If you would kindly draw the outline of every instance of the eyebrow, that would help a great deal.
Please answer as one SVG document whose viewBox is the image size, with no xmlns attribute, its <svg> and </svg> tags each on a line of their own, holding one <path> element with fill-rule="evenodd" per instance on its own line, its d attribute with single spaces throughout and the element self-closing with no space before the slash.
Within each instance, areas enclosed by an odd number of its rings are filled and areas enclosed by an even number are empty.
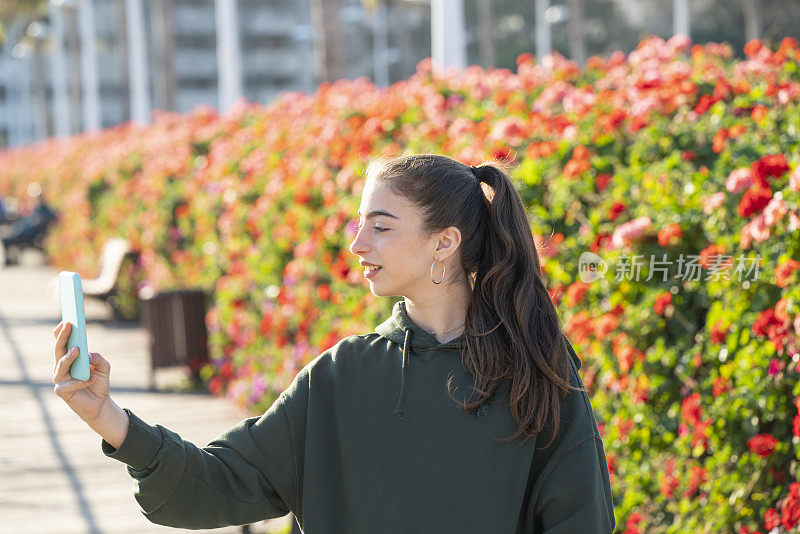
<svg viewBox="0 0 800 534">
<path fill-rule="evenodd" d="M 376 216 L 385 216 L 399 220 L 400 218 L 386 211 L 380 210 L 373 210 L 367 214 L 365 219 L 368 220 Z M 358 215 L 362 215 L 360 211 L 358 211 Z"/>
</svg>

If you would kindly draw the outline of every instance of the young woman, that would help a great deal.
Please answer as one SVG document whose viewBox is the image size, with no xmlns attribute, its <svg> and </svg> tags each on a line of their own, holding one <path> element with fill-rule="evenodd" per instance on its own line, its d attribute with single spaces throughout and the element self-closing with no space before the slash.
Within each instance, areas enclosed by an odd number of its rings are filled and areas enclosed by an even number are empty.
<svg viewBox="0 0 800 534">
<path fill-rule="evenodd" d="M 293 512 L 305 533 L 610 533 L 616 528 L 608 468 L 594 413 L 578 373 L 581 363 L 560 327 L 559 319 L 541 277 L 539 259 L 524 206 L 505 169 L 496 163 L 471 167 L 441 155 L 425 154 L 370 162 L 359 211 L 361 224 L 349 250 L 358 257 L 375 296 L 403 296 L 394 305 L 392 314 L 371 333 L 348 336 L 307 364 L 262 416 L 245 419 L 201 449 L 161 425 L 148 425 L 127 408 L 121 409 L 109 396 L 109 362 L 98 353 L 91 353 L 92 377 L 87 383 L 69 379 L 68 370 L 75 355 L 64 354 L 71 325 L 61 323 L 55 331 L 55 392 L 100 436 L 103 453 L 126 464 L 128 472 L 138 483 L 133 491 L 146 517 L 153 523 L 195 529 L 249 523 Z"/>
</svg>

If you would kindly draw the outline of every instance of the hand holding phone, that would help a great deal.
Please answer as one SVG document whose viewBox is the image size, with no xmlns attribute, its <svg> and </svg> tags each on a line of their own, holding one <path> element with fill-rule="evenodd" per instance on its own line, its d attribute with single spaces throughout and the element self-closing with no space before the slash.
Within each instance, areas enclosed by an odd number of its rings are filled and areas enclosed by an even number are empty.
<svg viewBox="0 0 800 534">
<path fill-rule="evenodd" d="M 121 443 L 127 431 L 127 415 L 110 399 L 110 363 L 98 353 L 88 353 L 82 289 L 79 274 L 65 271 L 59 274 L 59 284 L 63 319 L 53 332 L 55 340 L 54 347 L 55 362 L 53 376 L 54 392 L 67 403 L 70 408 L 110 443 Z"/>
<path fill-rule="evenodd" d="M 82 287 L 80 276 L 77 272 L 63 271 L 58 275 L 62 316 L 62 322 L 70 322 L 72 326 L 66 348 L 67 353 L 75 346 L 80 351 L 70 367 L 70 376 L 75 379 L 85 381 L 89 380 L 90 375 L 88 345 Z"/>
</svg>

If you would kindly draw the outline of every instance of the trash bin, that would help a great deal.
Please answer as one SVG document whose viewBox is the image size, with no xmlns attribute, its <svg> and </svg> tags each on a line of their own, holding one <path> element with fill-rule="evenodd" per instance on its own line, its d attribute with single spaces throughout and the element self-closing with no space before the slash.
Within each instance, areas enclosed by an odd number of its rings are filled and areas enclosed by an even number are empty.
<svg viewBox="0 0 800 534">
<path fill-rule="evenodd" d="M 150 298 L 140 299 L 143 325 L 149 333 L 151 358 L 150 375 L 150 389 L 155 390 L 155 369 L 187 365 L 191 368 L 193 380 L 199 380 L 199 367 L 208 360 L 208 337 L 205 321 L 206 311 L 206 293 L 199 290 L 179 290 L 157 293 Z"/>
</svg>

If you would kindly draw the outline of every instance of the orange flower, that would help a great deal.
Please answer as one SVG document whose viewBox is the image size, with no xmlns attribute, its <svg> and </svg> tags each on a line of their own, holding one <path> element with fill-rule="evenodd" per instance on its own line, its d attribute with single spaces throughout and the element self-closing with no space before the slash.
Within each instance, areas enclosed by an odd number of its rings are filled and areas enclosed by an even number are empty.
<svg viewBox="0 0 800 534">
<path fill-rule="evenodd" d="M 768 113 L 768 108 L 763 105 L 756 105 L 753 109 L 751 113 L 751 117 L 755 122 L 760 123 L 764 120 Z"/>
<path fill-rule="evenodd" d="M 601 316 L 597 321 L 595 325 L 595 337 L 599 340 L 604 340 L 608 334 L 615 330 L 618 326 L 619 322 L 616 316 L 607 312 Z"/>
<path fill-rule="evenodd" d="M 682 234 L 682 229 L 678 223 L 671 223 L 661 230 L 657 234 L 659 244 L 662 246 L 670 246 L 678 243 Z"/>
<path fill-rule="evenodd" d="M 566 294 L 566 304 L 571 307 L 575 306 L 583 301 L 585 295 L 589 288 L 589 284 L 579 281 L 574 281 L 568 288 Z"/>
<path fill-rule="evenodd" d="M 667 305 L 672 301 L 672 295 L 669 291 L 665 291 L 657 296 L 653 307 L 655 312 L 659 314 L 663 314 Z"/>
<path fill-rule="evenodd" d="M 800 262 L 790 259 L 786 259 L 776 266 L 775 271 L 776 285 L 780 287 L 786 287 L 794 272 L 800 268 Z"/>
</svg>

